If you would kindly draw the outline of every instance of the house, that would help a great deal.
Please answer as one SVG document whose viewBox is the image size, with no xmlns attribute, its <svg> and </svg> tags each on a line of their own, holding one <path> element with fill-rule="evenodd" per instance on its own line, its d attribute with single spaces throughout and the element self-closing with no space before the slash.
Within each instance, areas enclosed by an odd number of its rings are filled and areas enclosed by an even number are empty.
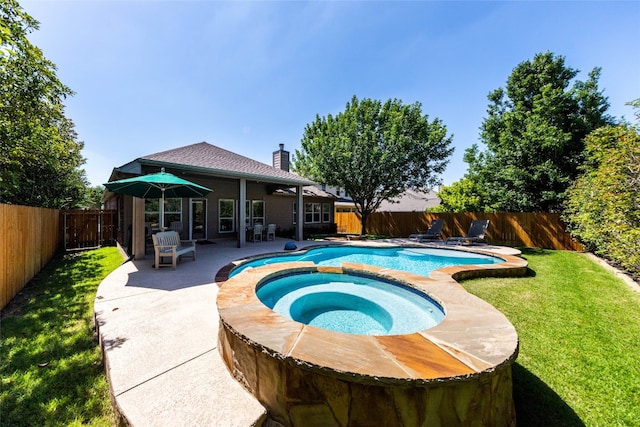
<svg viewBox="0 0 640 427">
<path fill-rule="evenodd" d="M 438 197 L 436 191 L 432 190 L 428 190 L 424 192 L 420 192 L 408 189 L 401 195 L 389 201 L 384 200 L 375 212 L 425 212 L 425 210 L 439 205 L 441 201 Z M 326 189 L 331 194 L 335 194 L 336 198 L 335 205 L 336 212 L 356 212 L 355 206 L 351 198 L 343 192 L 338 189 Z"/>
<path fill-rule="evenodd" d="M 239 248 L 245 244 L 248 229 L 257 224 L 276 224 L 279 235 L 300 239 L 306 226 L 318 229 L 334 227 L 334 195 L 311 188 L 315 183 L 289 171 L 290 158 L 282 143 L 273 154 L 273 165 L 268 165 L 207 143 L 201 142 L 141 157 L 114 169 L 108 181 L 113 181 L 158 172 L 163 168 L 167 172 L 212 189 L 212 193 L 202 198 L 165 199 L 164 224 L 180 232 L 182 238 L 202 240 L 225 238 L 237 239 Z M 119 240 L 123 246 L 132 247 L 133 256 L 144 257 L 145 232 L 157 228 L 159 221 L 159 199 L 141 199 L 105 192 L 105 208 L 118 209 Z"/>
</svg>

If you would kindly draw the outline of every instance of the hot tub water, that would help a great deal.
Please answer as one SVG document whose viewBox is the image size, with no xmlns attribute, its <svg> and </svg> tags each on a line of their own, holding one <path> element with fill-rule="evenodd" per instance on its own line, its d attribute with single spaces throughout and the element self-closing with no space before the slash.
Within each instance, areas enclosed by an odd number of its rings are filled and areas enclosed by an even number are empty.
<svg viewBox="0 0 640 427">
<path fill-rule="evenodd" d="M 423 293 L 399 283 L 361 275 L 322 273 L 300 273 L 302 274 L 285 275 L 261 284 L 256 291 L 258 297 L 265 305 L 281 315 L 302 323 L 321 328 L 349 334 L 372 335 L 399 335 L 411 333 L 430 328 L 441 322 L 444 317 L 444 311 L 435 301 Z"/>
</svg>

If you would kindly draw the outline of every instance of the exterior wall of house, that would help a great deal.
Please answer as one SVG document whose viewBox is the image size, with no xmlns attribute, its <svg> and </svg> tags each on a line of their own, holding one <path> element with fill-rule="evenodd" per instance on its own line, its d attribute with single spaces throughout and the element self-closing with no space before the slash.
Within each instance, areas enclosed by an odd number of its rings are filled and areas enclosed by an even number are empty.
<svg viewBox="0 0 640 427">
<path fill-rule="evenodd" d="M 265 197 L 267 216 L 267 223 L 275 223 L 279 230 L 287 231 L 290 230 L 293 234 L 295 228 L 294 207 L 296 200 L 296 196 L 273 194 Z M 334 207 L 333 200 L 320 197 L 311 197 L 307 196 L 303 198 L 305 203 L 320 204 L 321 209 L 320 216 L 316 222 L 308 222 L 303 214 L 305 220 L 304 227 L 307 228 L 332 230 L 334 222 Z M 322 210 L 322 206 L 327 206 L 327 215 L 323 215 Z M 303 205 L 303 213 L 305 208 Z"/>
<path fill-rule="evenodd" d="M 235 228 L 237 231 L 237 222 L 238 214 L 237 209 L 239 194 L 239 180 L 217 178 L 219 179 L 209 178 L 211 179 L 201 180 L 201 182 L 195 181 L 214 190 L 207 197 L 207 238 L 212 239 L 232 237 L 236 236 L 236 232 L 219 232 L 219 225 L 220 206 L 219 202 L 221 199 L 234 200 L 235 208 Z"/>
<path fill-rule="evenodd" d="M 207 230 L 206 235 L 198 238 L 216 239 L 223 238 L 236 238 L 240 226 L 239 221 L 239 209 L 245 209 L 239 205 L 239 193 L 240 181 L 236 179 L 219 178 L 191 174 L 185 175 L 179 171 L 167 169 L 167 171 L 214 190 L 204 198 L 207 204 L 206 211 Z M 281 236 L 289 234 L 292 238 L 295 233 L 294 205 L 297 199 L 296 195 L 273 193 L 273 189 L 270 184 L 252 181 L 246 181 L 246 201 L 253 201 L 259 200 L 264 202 L 264 224 L 275 223 Z M 132 223 L 133 207 L 133 198 L 128 196 L 116 196 L 122 198 L 120 213 L 122 221 L 119 225 L 120 233 L 119 240 L 123 246 L 129 247 L 129 227 Z M 233 200 L 235 208 L 234 231 L 228 232 L 219 232 L 220 207 L 219 203 L 220 199 Z M 304 201 L 308 203 L 330 204 L 330 212 L 328 220 L 321 213 L 319 222 L 305 223 L 305 227 L 321 228 L 325 227 L 329 228 L 334 222 L 334 212 L 333 199 L 305 196 Z M 183 197 L 181 206 L 182 238 L 197 237 L 190 234 L 191 216 L 191 203 L 192 199 Z M 155 173 L 154 169 L 142 173 Z M 166 223 L 167 229 L 172 224 Z"/>
<path fill-rule="evenodd" d="M 320 197 L 304 197 L 303 218 L 305 222 L 304 227 L 314 233 L 317 232 L 335 232 L 334 225 L 334 205 L 333 200 Z M 318 204 L 320 209 L 319 214 L 319 218 L 315 211 L 318 207 Z M 311 215 L 307 208 L 310 203 L 312 210 Z"/>
<path fill-rule="evenodd" d="M 295 223 L 294 221 L 293 210 L 296 198 L 291 196 L 275 195 L 269 195 L 265 197 L 267 217 L 267 223 L 274 223 L 281 229 L 293 228 Z"/>
<path fill-rule="evenodd" d="M 120 230 L 122 237 L 122 243 L 127 249 L 130 255 L 132 250 L 131 244 L 133 236 L 132 235 L 133 204 L 133 198 L 125 196 L 117 196 L 122 198 L 121 205 L 123 213 L 121 217 L 122 221 L 120 225 Z"/>
<path fill-rule="evenodd" d="M 239 210 L 244 207 L 239 206 L 239 180 L 215 178 L 198 177 L 194 176 L 187 178 L 214 190 L 207 197 L 207 238 L 213 239 L 222 238 L 234 238 L 241 224 L 238 224 Z M 246 182 L 246 201 L 264 201 L 264 224 L 276 223 L 278 230 L 294 232 L 295 225 L 293 212 L 296 197 L 291 195 L 271 194 L 270 184 L 251 181 Z M 219 232 L 219 201 L 222 199 L 234 200 L 235 206 L 235 232 Z M 330 203 L 330 215 L 328 221 L 322 221 L 327 218 L 322 218 L 320 223 L 304 224 L 316 227 L 328 226 L 334 222 L 333 207 L 333 200 L 320 197 L 305 197 L 305 203 Z M 189 219 L 189 199 L 183 199 L 183 225 L 185 232 L 185 238 L 188 234 Z"/>
</svg>

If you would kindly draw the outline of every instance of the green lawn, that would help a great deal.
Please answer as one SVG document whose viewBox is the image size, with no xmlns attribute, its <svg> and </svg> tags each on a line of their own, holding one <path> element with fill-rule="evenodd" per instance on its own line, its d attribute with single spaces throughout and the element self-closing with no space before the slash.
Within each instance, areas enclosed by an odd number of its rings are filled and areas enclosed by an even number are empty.
<svg viewBox="0 0 640 427">
<path fill-rule="evenodd" d="M 520 353 L 514 368 L 514 393 L 518 426 L 640 426 L 640 294 L 631 290 L 627 285 L 583 254 L 563 251 L 525 250 L 522 255 L 528 260 L 531 273 L 526 278 L 490 278 L 469 280 L 462 283 L 467 290 L 489 302 L 506 315 L 517 329 L 520 341 Z"/>
<path fill-rule="evenodd" d="M 0 426 L 62 426 L 73 425 L 111 426 L 116 423 L 110 400 L 107 381 L 92 323 L 93 315 L 93 303 L 98 285 L 104 277 L 123 262 L 123 257 L 116 248 L 104 248 L 56 258 L 45 267 L 3 311 L 0 328 Z"/>
</svg>

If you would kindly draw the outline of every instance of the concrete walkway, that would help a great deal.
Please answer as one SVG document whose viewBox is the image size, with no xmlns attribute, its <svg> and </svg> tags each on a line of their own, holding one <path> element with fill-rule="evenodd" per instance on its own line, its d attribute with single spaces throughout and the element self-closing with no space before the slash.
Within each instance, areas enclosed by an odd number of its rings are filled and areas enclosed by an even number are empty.
<svg viewBox="0 0 640 427">
<path fill-rule="evenodd" d="M 266 413 L 265 409 L 233 379 L 221 359 L 217 348 L 218 318 L 216 306 L 217 286 L 214 279 L 217 271 L 232 261 L 255 254 L 282 251 L 287 240 L 279 239 L 269 242 L 248 243 L 245 248 L 236 248 L 236 241 L 217 241 L 213 244 L 197 245 L 197 261 L 186 258 L 175 271 L 170 268 L 154 269 L 151 253 L 146 259 L 127 262 L 107 277 L 99 286 L 95 302 L 95 316 L 104 353 L 105 364 L 116 406 L 127 423 L 136 426 L 250 426 L 262 423 Z M 317 242 L 296 242 L 299 249 Z"/>
</svg>

